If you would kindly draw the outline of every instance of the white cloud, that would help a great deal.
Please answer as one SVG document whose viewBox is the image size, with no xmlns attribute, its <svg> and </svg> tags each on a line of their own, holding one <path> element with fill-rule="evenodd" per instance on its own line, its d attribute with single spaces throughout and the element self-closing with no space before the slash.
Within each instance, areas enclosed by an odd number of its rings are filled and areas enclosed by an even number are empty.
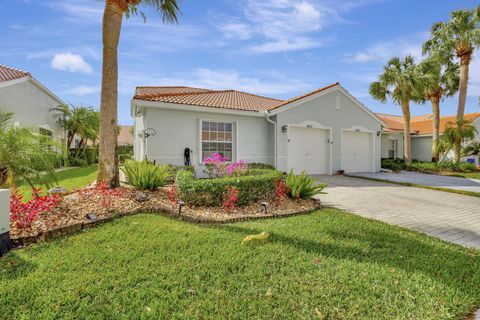
<svg viewBox="0 0 480 320">
<path fill-rule="evenodd" d="M 69 53 L 66 53 L 56 53 L 51 61 L 51 67 L 54 69 L 63 71 L 87 73 L 92 73 L 93 69 L 87 62 L 85 62 L 81 55 Z"/>
<path fill-rule="evenodd" d="M 422 57 L 422 43 L 428 38 L 428 33 L 420 33 L 409 38 L 399 38 L 392 40 L 375 43 L 365 50 L 354 53 L 346 53 L 343 61 L 351 63 L 381 62 L 385 62 L 386 61 L 394 56 L 398 56 L 403 57 L 409 54 L 413 56 L 418 62 Z"/>
<path fill-rule="evenodd" d="M 218 70 L 206 68 L 197 68 L 191 72 L 175 74 L 174 76 L 157 78 L 153 77 L 149 74 L 143 74 L 135 72 L 124 73 L 120 74 L 119 87 L 121 94 L 128 95 L 132 95 L 136 86 L 154 85 L 175 86 L 189 86 L 213 89 L 232 89 L 269 96 L 283 96 L 293 94 L 297 94 L 301 91 L 311 89 L 311 86 L 303 80 L 299 79 L 291 78 L 277 72 L 269 72 L 257 73 L 253 76 L 238 72 L 237 70 Z"/>
<path fill-rule="evenodd" d="M 243 40 L 248 39 L 251 37 L 251 33 L 248 26 L 246 24 L 242 23 L 229 23 L 222 26 L 221 25 L 221 30 L 226 38 L 229 39 L 239 39 Z"/>
<path fill-rule="evenodd" d="M 252 45 L 248 47 L 250 51 L 260 53 L 284 52 L 288 51 L 297 50 L 307 49 L 320 46 L 324 43 L 319 40 L 315 40 L 308 38 L 297 38 L 292 40 L 282 39 L 277 41 L 267 42 L 262 43 L 257 45 Z"/>
<path fill-rule="evenodd" d="M 74 87 L 64 92 L 66 94 L 70 94 L 80 96 L 96 93 L 100 92 L 100 87 L 98 86 L 91 86 L 79 85 L 81 86 Z"/>
<path fill-rule="evenodd" d="M 246 0 L 241 2 L 241 16 L 230 17 L 224 17 L 225 23 L 218 23 L 220 31 L 226 39 L 237 39 L 244 40 L 251 39 L 252 43 L 247 46 L 245 50 L 256 53 L 264 53 L 283 52 L 295 50 L 303 50 L 320 46 L 332 35 L 326 36 L 319 33 L 327 26 L 345 21 L 340 15 L 344 13 L 379 0 L 346 0 L 341 3 L 326 0 L 322 1 L 314 0 Z"/>
</svg>

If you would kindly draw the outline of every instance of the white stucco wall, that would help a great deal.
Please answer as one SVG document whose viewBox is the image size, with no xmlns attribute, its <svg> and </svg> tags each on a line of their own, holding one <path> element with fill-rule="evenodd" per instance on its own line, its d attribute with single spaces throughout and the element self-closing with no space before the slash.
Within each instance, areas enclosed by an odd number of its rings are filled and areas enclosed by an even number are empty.
<svg viewBox="0 0 480 320">
<path fill-rule="evenodd" d="M 160 108 L 146 107 L 148 108 L 140 108 L 144 113 L 143 125 L 145 129 L 152 128 L 156 131 L 156 135 L 147 139 L 147 153 L 149 160 L 156 160 L 157 163 L 182 165 L 184 161 L 184 150 L 186 146 L 194 150 L 191 159 L 194 166 L 200 162 L 200 120 L 223 121 L 234 122 L 234 142 L 233 147 L 234 151 L 233 160 L 243 160 L 247 162 L 251 162 L 273 164 L 273 150 L 272 125 L 268 123 L 264 117 L 217 113 L 175 110 Z M 178 105 L 165 104 L 169 107 L 178 108 Z M 139 126 L 136 131 L 141 131 Z"/>
<path fill-rule="evenodd" d="M 403 158 L 403 133 L 382 133 L 381 152 L 381 157 L 384 158 L 388 158 L 389 155 L 388 152 L 390 145 L 391 144 L 389 144 L 391 140 L 397 140 L 397 151 L 396 158 L 404 159 Z"/>
<path fill-rule="evenodd" d="M 31 81 L 27 80 L 8 86 L 0 87 L 0 110 L 5 110 L 14 113 L 13 122 L 17 122 L 20 126 L 30 128 L 36 131 L 41 127 L 51 130 L 54 139 L 59 140 L 64 138 L 63 129 L 59 126 L 57 117 L 49 110 L 58 106 L 60 102 L 56 100 L 36 86 Z"/>
<path fill-rule="evenodd" d="M 282 132 L 282 126 L 286 125 L 299 124 L 306 121 L 313 121 L 324 127 L 332 128 L 332 153 L 331 157 L 332 161 L 332 174 L 341 169 L 341 143 L 342 129 L 358 129 L 361 131 L 369 131 L 373 132 L 374 164 L 374 171 L 379 171 L 381 166 L 381 137 L 375 134 L 381 130 L 381 124 L 370 115 L 360 108 L 348 97 L 338 90 L 333 91 L 307 101 L 286 111 L 281 112 L 276 115 L 278 140 L 278 155 L 277 166 L 279 170 L 287 171 L 287 134 Z M 335 98 L 340 95 L 340 109 L 335 109 Z"/>
<path fill-rule="evenodd" d="M 10 209 L 9 205 L 10 201 L 10 190 L 8 189 L 0 189 L 0 235 L 1 235 L 8 232 L 9 230 Z"/>
<path fill-rule="evenodd" d="M 418 137 L 412 136 L 411 139 L 411 146 L 412 158 L 413 160 L 424 161 L 430 162 L 432 159 L 432 137 L 430 136 Z"/>
</svg>

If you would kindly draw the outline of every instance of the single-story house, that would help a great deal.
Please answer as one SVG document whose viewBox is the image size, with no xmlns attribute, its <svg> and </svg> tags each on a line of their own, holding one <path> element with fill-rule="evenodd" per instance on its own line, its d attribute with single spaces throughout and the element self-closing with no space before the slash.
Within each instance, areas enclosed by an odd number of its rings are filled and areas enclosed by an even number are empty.
<svg viewBox="0 0 480 320">
<path fill-rule="evenodd" d="M 43 85 L 28 72 L 20 70 L 0 64 L 0 110 L 14 113 L 13 119 L 13 125 L 27 127 L 38 131 L 39 134 L 44 135 L 62 142 L 65 138 L 65 133 L 58 121 L 61 114 L 55 109 L 61 105 L 66 105 L 63 101 L 51 91 Z"/>
<path fill-rule="evenodd" d="M 411 145 L 412 159 L 420 161 L 432 161 L 432 156 L 433 114 L 428 114 L 424 115 L 411 117 Z M 377 116 L 387 124 L 382 133 L 382 158 L 403 158 L 403 134 L 404 122 L 402 116 L 377 113 Z M 480 113 L 464 114 L 464 119 L 472 122 L 476 127 L 478 132 L 475 140 L 480 140 Z M 440 136 L 444 131 L 447 123 L 456 121 L 456 116 L 445 116 L 440 118 Z M 446 155 L 447 159 L 453 159 L 453 152 Z M 477 162 L 479 157 L 466 157 L 472 159 Z M 465 141 L 466 146 L 470 141 Z"/>
<path fill-rule="evenodd" d="M 375 172 L 381 169 L 381 132 L 385 122 L 361 103 L 337 82 L 303 95 L 286 100 L 280 100 L 234 90 L 214 90 L 186 87 L 137 87 L 131 103 L 131 114 L 135 123 L 134 146 L 134 158 L 138 160 L 146 158 L 157 163 L 183 165 L 187 154 L 193 166 L 200 164 L 213 153 L 219 153 L 234 161 L 243 160 L 247 162 L 270 164 L 283 171 L 306 172 L 310 174 L 332 174 L 340 170 L 347 172 Z"/>
</svg>

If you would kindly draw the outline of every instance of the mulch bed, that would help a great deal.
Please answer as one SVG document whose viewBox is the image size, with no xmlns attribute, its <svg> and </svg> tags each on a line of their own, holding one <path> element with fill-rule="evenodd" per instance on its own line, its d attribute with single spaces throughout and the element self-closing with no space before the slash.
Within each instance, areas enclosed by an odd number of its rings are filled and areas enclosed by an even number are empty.
<svg viewBox="0 0 480 320">
<path fill-rule="evenodd" d="M 140 213 L 160 213 L 184 220 L 197 223 L 229 223 L 255 219 L 275 218 L 310 213 L 320 208 L 320 201 L 312 199 L 302 199 L 294 200 L 287 197 L 282 199 L 276 204 L 273 200 L 269 202 L 266 213 L 260 202 L 229 211 L 221 207 L 197 207 L 184 205 L 179 216 L 179 206 L 177 202 L 171 201 L 168 197 L 168 187 L 163 188 L 156 191 L 139 191 L 129 187 L 121 187 L 118 195 L 111 197 L 104 197 L 93 188 L 74 192 L 64 196 L 63 201 L 52 211 L 40 215 L 29 229 L 19 229 L 11 223 L 10 230 L 10 237 L 14 245 L 19 246 L 35 242 L 39 240 L 57 237 L 122 216 Z M 87 214 L 95 214 L 95 220 L 86 219 Z"/>
</svg>

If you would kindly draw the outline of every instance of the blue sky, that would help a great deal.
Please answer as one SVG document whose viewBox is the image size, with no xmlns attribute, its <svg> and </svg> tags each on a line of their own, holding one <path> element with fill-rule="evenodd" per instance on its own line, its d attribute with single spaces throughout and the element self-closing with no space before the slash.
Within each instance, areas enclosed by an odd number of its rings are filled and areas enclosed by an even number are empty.
<svg viewBox="0 0 480 320">
<path fill-rule="evenodd" d="M 130 124 L 129 105 L 136 85 L 185 85 L 221 89 L 235 89 L 278 98 L 288 98 L 337 81 L 375 112 L 401 114 L 400 108 L 392 103 L 382 104 L 368 96 L 368 86 L 381 71 L 384 64 L 391 56 L 411 54 L 421 59 L 421 45 L 427 37 L 432 23 L 448 19 L 449 11 L 461 8 L 474 8 L 478 1 L 348 0 L 342 1 L 324 0 L 212 0 L 206 1 L 182 0 L 179 25 L 164 25 L 156 12 L 146 9 L 147 23 L 139 16 L 124 21 L 119 50 L 119 124 Z M 67 102 L 98 107 L 100 99 L 101 61 L 101 24 L 103 1 L 87 0 L 0 0 L 0 63 L 29 71 L 40 81 Z M 480 94 L 480 53 L 471 64 L 467 112 L 479 111 L 478 98 Z M 445 100 L 442 106 L 442 114 L 455 114 L 457 101 L 455 97 Z M 431 105 L 412 105 L 412 114 L 430 113 Z"/>
</svg>

